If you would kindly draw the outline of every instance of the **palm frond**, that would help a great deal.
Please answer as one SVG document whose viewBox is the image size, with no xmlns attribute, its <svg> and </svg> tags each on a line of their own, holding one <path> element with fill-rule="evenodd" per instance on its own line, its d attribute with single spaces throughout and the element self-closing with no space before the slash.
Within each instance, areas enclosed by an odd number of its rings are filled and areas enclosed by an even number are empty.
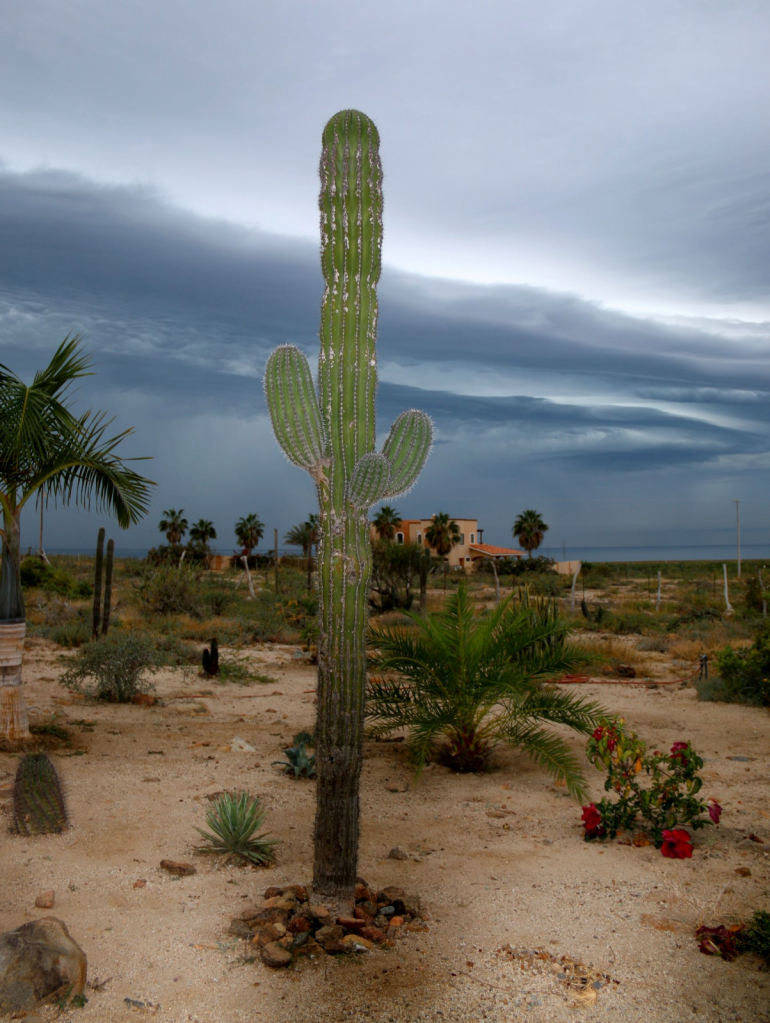
<svg viewBox="0 0 770 1023">
<path fill-rule="evenodd" d="M 512 744 L 521 749 L 536 763 L 557 780 L 565 782 L 570 795 L 579 800 L 585 800 L 589 794 L 582 766 L 583 758 L 577 755 L 563 738 L 534 724 L 519 722 L 507 732 L 506 737 Z"/>
</svg>

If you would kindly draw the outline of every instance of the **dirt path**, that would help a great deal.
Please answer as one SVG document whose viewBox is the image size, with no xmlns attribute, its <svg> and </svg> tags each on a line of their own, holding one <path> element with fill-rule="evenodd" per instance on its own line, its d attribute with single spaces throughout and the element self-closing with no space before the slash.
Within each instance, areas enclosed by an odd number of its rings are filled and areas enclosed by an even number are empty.
<svg viewBox="0 0 770 1023">
<path fill-rule="evenodd" d="M 585 691 L 617 711 L 653 746 L 689 738 L 705 758 L 705 796 L 715 796 L 725 809 L 721 828 L 698 832 L 692 861 L 667 861 L 655 849 L 583 843 L 579 807 L 524 759 L 505 753 L 495 771 L 482 777 L 458 776 L 434 766 L 415 787 L 401 744 L 368 743 L 362 797 L 361 875 L 375 885 L 397 884 L 420 894 L 433 916 L 428 933 L 407 937 L 395 950 L 278 973 L 244 959 L 245 945 L 227 936 L 229 920 L 268 885 L 310 880 L 314 784 L 290 780 L 271 767 L 282 741 L 313 725 L 314 670 L 293 658 L 291 647 L 261 647 L 250 652 L 260 670 L 277 678 L 275 685 L 216 685 L 170 670 L 158 677 L 165 707 L 108 706 L 72 699 L 55 682 L 61 668 L 54 648 L 36 642 L 27 661 L 28 696 L 39 720 L 92 721 L 93 726 L 73 724 L 77 749 L 52 754 L 65 781 L 73 827 L 66 834 L 33 841 L 1 831 L 0 929 L 10 929 L 47 912 L 33 908 L 37 893 L 55 889 L 55 910 L 88 953 L 90 979 L 109 980 L 103 991 L 89 991 L 89 1003 L 60 1019 L 122 1023 L 154 1011 L 128 1006 L 126 998 L 160 1005 L 156 1019 L 177 1023 L 224 1023 L 267 1020 L 277 1023 L 343 1020 L 528 1020 L 707 1021 L 770 1021 L 770 976 L 747 957 L 731 965 L 699 954 L 691 933 L 696 923 L 732 922 L 770 904 L 770 771 L 767 710 L 697 702 L 693 690 L 603 687 Z M 278 866 L 259 871 L 229 867 L 193 851 L 211 792 L 246 787 L 270 808 L 268 827 L 282 841 Z M 574 999 L 552 963 L 496 951 L 507 944 L 579 960 L 612 978 L 586 1008 L 569 1008 Z M 162 857 L 195 861 L 197 875 L 175 880 L 157 867 Z M 0 753 L 0 790 L 7 790 L 17 758 Z M 256 755 L 225 749 L 235 735 L 255 746 Z M 393 845 L 411 853 L 407 861 L 386 858 Z M 600 773 L 592 772 L 595 797 L 602 795 Z M 745 840 L 751 832 L 765 843 Z"/>
</svg>

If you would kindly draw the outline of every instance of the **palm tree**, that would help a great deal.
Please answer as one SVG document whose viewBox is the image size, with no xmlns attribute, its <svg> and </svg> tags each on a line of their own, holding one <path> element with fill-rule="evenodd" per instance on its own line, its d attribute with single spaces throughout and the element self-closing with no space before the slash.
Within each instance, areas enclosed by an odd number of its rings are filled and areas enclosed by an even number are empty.
<svg viewBox="0 0 770 1023">
<path fill-rule="evenodd" d="M 373 524 L 380 539 L 391 541 L 394 539 L 396 530 L 401 521 L 401 517 L 394 507 L 387 505 L 383 505 L 373 519 Z"/>
<path fill-rule="evenodd" d="M 455 521 L 450 519 L 447 513 L 437 513 L 432 516 L 431 522 L 425 533 L 425 538 L 429 546 L 436 551 L 437 555 L 444 559 L 444 589 L 446 589 L 446 583 L 447 563 L 446 558 L 454 546 L 460 542 L 461 536 L 459 527 Z"/>
<path fill-rule="evenodd" d="M 2 544 L 2 571 L 0 575 L 0 649 L 4 665 L 0 679 L 0 738 L 14 742 L 30 736 L 22 689 L 22 654 L 26 620 L 20 580 L 20 520 L 23 507 L 44 488 L 45 499 L 77 504 L 113 514 L 121 528 L 127 528 L 146 514 L 152 483 L 128 467 L 115 451 L 123 440 L 133 432 L 130 428 L 112 437 L 104 436 L 112 422 L 104 412 L 90 411 L 76 417 L 67 406 L 68 389 L 74 380 L 90 375 L 90 359 L 80 351 L 80 336 L 67 337 L 55 352 L 48 366 L 37 373 L 29 386 L 5 366 L 0 365 L 0 503 L 3 515 Z"/>
<path fill-rule="evenodd" d="M 213 524 L 210 520 L 199 519 L 190 529 L 190 539 L 193 544 L 203 556 L 207 568 L 209 564 L 209 541 L 217 538 L 217 534 Z"/>
<path fill-rule="evenodd" d="M 407 742 L 418 773 L 430 759 L 440 759 L 457 771 L 484 770 L 496 746 L 502 743 L 520 748 L 557 779 L 564 779 L 572 795 L 581 798 L 586 794 L 582 755 L 575 753 L 564 739 L 544 726 L 548 723 L 565 725 L 585 735 L 595 728 L 603 708 L 547 683 L 587 662 L 579 647 L 569 642 L 570 629 L 553 601 L 512 597 L 491 611 L 479 614 L 463 583 L 441 611 L 427 614 L 407 612 L 412 627 L 378 625 L 371 628 L 372 645 L 376 648 L 371 667 L 382 674 L 374 678 L 369 690 L 368 713 L 373 722 L 369 733 L 377 738 L 405 728 L 409 731 Z"/>
<path fill-rule="evenodd" d="M 289 545 L 301 547 L 307 566 L 307 588 L 312 589 L 312 545 L 318 542 L 318 515 L 311 515 L 307 521 L 293 527 L 286 533 L 284 542 Z"/>
<path fill-rule="evenodd" d="M 184 510 L 169 509 L 162 512 L 164 517 L 160 522 L 158 527 L 161 532 L 165 533 L 169 544 L 174 545 L 180 544 L 188 528 L 188 522 L 183 516 Z"/>
<path fill-rule="evenodd" d="M 252 513 L 244 517 L 242 517 L 235 523 L 235 531 L 236 539 L 243 549 L 244 554 L 250 556 L 253 549 L 258 545 L 264 534 L 265 527 L 256 514 Z"/>
<path fill-rule="evenodd" d="M 532 558 L 532 551 L 540 546 L 549 527 L 544 522 L 539 512 L 533 509 L 528 509 L 519 514 L 512 527 L 512 535 L 517 538 L 521 546 L 528 552 L 528 556 Z"/>
</svg>

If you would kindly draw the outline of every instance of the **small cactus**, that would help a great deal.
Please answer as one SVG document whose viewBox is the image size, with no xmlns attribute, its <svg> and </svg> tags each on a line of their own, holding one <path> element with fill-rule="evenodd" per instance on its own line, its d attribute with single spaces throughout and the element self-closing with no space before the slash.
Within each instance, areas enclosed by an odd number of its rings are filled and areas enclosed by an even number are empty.
<svg viewBox="0 0 770 1023">
<path fill-rule="evenodd" d="M 316 777 L 316 759 L 315 755 L 308 756 L 306 749 L 306 739 L 297 742 L 295 737 L 295 745 L 284 749 L 283 751 L 287 759 L 283 761 L 273 761 L 271 766 L 278 765 L 282 766 L 286 774 L 293 774 L 295 779 L 302 777 L 311 778 Z"/>
<path fill-rule="evenodd" d="M 99 630 L 101 614 L 101 601 L 103 557 L 105 534 L 105 530 L 102 526 L 98 532 L 95 560 L 94 592 L 93 605 L 93 617 L 92 636 L 95 640 L 99 634 Z"/>
<path fill-rule="evenodd" d="M 20 762 L 15 779 L 13 795 L 15 824 L 19 834 L 29 836 L 51 833 L 60 833 L 69 825 L 61 783 L 53 763 L 45 753 L 27 754 Z"/>
<path fill-rule="evenodd" d="M 107 635 L 110 623 L 111 611 L 112 583 L 114 553 L 114 540 L 110 539 L 107 544 L 103 610 L 101 629 L 102 635 Z"/>
<path fill-rule="evenodd" d="M 205 674 L 212 677 L 219 674 L 219 656 L 217 639 L 214 637 L 211 641 L 210 648 L 205 648 L 202 652 L 202 667 Z"/>
</svg>

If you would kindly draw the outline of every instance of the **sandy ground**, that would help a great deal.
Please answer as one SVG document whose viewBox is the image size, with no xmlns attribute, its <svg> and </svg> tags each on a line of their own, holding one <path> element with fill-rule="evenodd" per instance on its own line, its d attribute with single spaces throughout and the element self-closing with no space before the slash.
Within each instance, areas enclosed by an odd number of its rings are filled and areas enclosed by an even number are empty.
<svg viewBox="0 0 770 1023">
<path fill-rule="evenodd" d="M 66 784 L 72 827 L 66 834 L 31 840 L 1 830 L 0 930 L 48 913 L 33 907 L 38 892 L 56 890 L 55 910 L 87 952 L 90 981 L 108 981 L 82 1009 L 66 1011 L 59 1020 L 124 1022 L 147 1014 L 172 1023 L 194 1023 L 446 1020 L 744 1021 L 770 1021 L 770 975 L 747 955 L 731 964 L 699 954 L 692 932 L 697 923 L 733 922 L 770 905 L 770 759 L 767 710 L 698 702 L 692 689 L 588 688 L 656 747 L 689 738 L 705 759 L 705 796 L 715 796 L 726 810 L 720 828 L 697 832 L 693 860 L 667 861 L 653 848 L 583 843 L 579 806 L 523 758 L 504 752 L 492 774 L 461 777 L 435 766 L 414 786 L 403 745 L 368 742 L 362 793 L 361 876 L 379 887 L 394 883 L 419 894 L 431 912 L 430 932 L 411 935 L 391 950 L 274 973 L 246 957 L 246 946 L 227 935 L 229 920 L 268 885 L 310 880 L 314 783 L 293 781 L 271 766 L 281 743 L 313 723 L 314 670 L 293 656 L 293 647 L 264 646 L 249 651 L 255 665 L 277 678 L 276 685 L 220 685 L 172 670 L 157 677 L 164 707 L 98 705 L 71 697 L 55 683 L 62 666 L 53 647 L 32 640 L 26 662 L 28 697 L 38 720 L 93 721 L 91 731 L 75 724 L 76 749 L 52 754 Z M 270 809 L 269 828 L 281 841 L 279 863 L 270 870 L 241 869 L 195 853 L 196 825 L 203 826 L 208 793 L 238 786 L 258 795 Z M 499 951 L 508 945 L 517 950 L 541 947 L 554 957 L 569 956 L 611 977 L 592 1005 L 572 1009 L 573 997 L 550 963 Z M 158 869 L 162 857 L 194 861 L 197 875 L 177 880 Z M 6 795 L 18 758 L 0 753 L 0 792 Z M 250 742 L 258 754 L 232 752 L 226 747 L 235 735 Z M 396 844 L 412 856 L 403 862 L 386 858 Z M 602 775 L 590 769 L 596 799 L 602 795 Z M 130 1007 L 125 998 L 157 1005 L 157 1009 Z"/>
</svg>

